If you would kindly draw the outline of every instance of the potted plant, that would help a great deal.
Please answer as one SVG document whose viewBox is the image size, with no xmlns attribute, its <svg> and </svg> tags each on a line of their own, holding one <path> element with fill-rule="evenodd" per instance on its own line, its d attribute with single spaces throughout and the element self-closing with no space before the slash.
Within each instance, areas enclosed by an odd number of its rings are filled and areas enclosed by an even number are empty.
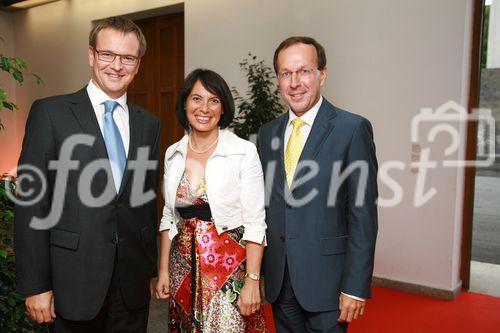
<svg viewBox="0 0 500 333">
<path fill-rule="evenodd" d="M 246 72 L 248 86 L 248 90 L 246 98 L 241 96 L 235 88 L 231 89 L 234 95 L 237 108 L 237 114 L 231 125 L 235 134 L 245 139 L 250 139 L 251 135 L 256 135 L 261 125 L 274 119 L 285 111 L 285 107 L 281 104 L 279 96 L 279 89 L 272 81 L 275 77 L 272 69 L 265 64 L 264 60 L 257 60 L 257 57 L 249 53 L 247 58 L 240 62 L 240 68 Z"/>
</svg>

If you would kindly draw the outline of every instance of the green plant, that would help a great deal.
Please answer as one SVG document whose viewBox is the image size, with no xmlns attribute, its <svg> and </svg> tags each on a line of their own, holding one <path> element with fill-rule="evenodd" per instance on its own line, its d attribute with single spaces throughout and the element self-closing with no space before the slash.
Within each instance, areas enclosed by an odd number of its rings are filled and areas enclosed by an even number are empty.
<svg viewBox="0 0 500 333">
<path fill-rule="evenodd" d="M 15 291 L 15 261 L 13 249 L 13 234 L 14 204 L 10 199 L 8 194 L 13 195 L 15 190 L 15 181 L 12 176 L 3 175 L 0 179 L 0 332 L 45 332 L 46 328 L 33 322 L 28 316 L 25 310 L 24 298 Z"/>
<path fill-rule="evenodd" d="M 488 43 L 489 25 L 490 12 L 491 6 L 487 4 L 484 9 L 483 23 L 482 32 L 482 37 L 481 58 L 481 69 L 482 69 L 486 68 L 487 58 Z"/>
<path fill-rule="evenodd" d="M 32 76 L 35 80 L 38 85 L 44 82 L 37 74 L 28 72 L 26 62 L 20 58 L 14 57 L 9 57 L 4 55 L 0 53 L 0 69 L 4 72 L 8 73 L 20 86 L 24 83 L 25 77 L 27 75 Z M 0 86 L 0 111 L 7 109 L 13 111 L 18 108 L 16 104 L 9 99 L 4 89 Z M 4 129 L 4 126 L 0 118 L 0 130 Z M 4 38 L 0 37 L 0 42 L 4 42 Z"/>
<path fill-rule="evenodd" d="M 249 88 L 247 94 L 247 98 L 242 97 L 235 88 L 232 89 L 237 107 L 238 111 L 236 116 L 231 125 L 235 134 L 247 140 L 253 134 L 257 133 L 261 125 L 274 119 L 284 112 L 285 108 L 280 101 L 278 87 L 271 81 L 275 77 L 271 68 L 267 66 L 263 60 L 258 61 L 256 56 L 249 53 L 248 58 L 239 63 L 241 69 L 245 71 Z"/>
<path fill-rule="evenodd" d="M 15 194 L 15 181 L 12 176 L 2 175 L 0 178 L 0 332 L 42 332 L 46 331 L 46 327 L 39 325 L 31 320 L 25 311 L 24 298 L 16 292 L 15 279 L 15 261 L 13 245 L 14 205 L 9 196 Z M 19 85 L 23 85 L 26 75 L 32 76 L 38 85 L 44 82 L 38 75 L 28 72 L 26 63 L 22 59 L 15 57 L 9 57 L 0 53 L 0 69 L 12 77 Z M 9 99 L 4 89 L 0 86 L 0 111 L 7 109 L 11 111 L 18 109 L 17 105 Z M 5 128 L 0 118 L 0 130 Z M 0 42 L 4 42 L 4 38 L 0 37 Z"/>
</svg>

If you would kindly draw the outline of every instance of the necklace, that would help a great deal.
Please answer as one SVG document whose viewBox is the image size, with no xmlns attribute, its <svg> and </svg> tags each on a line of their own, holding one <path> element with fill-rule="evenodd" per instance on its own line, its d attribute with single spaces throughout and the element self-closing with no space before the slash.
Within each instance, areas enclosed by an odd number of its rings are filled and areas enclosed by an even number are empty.
<svg viewBox="0 0 500 333">
<path fill-rule="evenodd" d="M 192 146 L 191 137 L 188 141 L 190 149 L 194 152 L 198 154 L 202 154 L 208 151 L 217 143 L 218 139 L 218 136 L 215 141 L 212 143 L 206 148 L 202 150 L 197 150 Z"/>
</svg>

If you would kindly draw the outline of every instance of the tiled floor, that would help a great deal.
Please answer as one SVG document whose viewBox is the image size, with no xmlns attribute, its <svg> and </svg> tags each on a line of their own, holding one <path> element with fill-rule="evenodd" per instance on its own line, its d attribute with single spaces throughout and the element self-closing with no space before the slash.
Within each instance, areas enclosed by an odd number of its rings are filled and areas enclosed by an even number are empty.
<svg viewBox="0 0 500 333">
<path fill-rule="evenodd" d="M 475 181 L 476 185 L 474 205 L 473 239 L 472 250 L 471 275 L 470 285 L 472 291 L 489 294 L 495 296 L 500 296 L 500 177 L 483 177 L 477 176 Z"/>
<path fill-rule="evenodd" d="M 486 294 L 493 296 L 500 297 L 500 265 L 471 261 L 471 270 L 470 291 L 479 293 Z"/>
<path fill-rule="evenodd" d="M 476 179 L 476 188 L 474 202 L 474 216 L 472 242 L 472 257 L 470 283 L 471 291 L 487 294 L 500 297 L 500 177 L 478 177 Z"/>
</svg>

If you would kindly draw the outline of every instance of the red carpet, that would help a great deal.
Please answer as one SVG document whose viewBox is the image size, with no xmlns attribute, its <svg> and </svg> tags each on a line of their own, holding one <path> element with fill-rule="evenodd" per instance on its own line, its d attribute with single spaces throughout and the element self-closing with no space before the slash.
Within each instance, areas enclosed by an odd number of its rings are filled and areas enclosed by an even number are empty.
<svg viewBox="0 0 500 333">
<path fill-rule="evenodd" d="M 373 287 L 373 298 L 367 301 L 365 315 L 350 325 L 348 332 L 353 333 L 371 332 L 376 333 L 380 332 L 389 333 L 395 332 L 400 333 L 443 333 L 447 332 L 460 333 L 500 333 L 500 298 L 475 293 L 463 292 L 453 301 L 447 301 L 406 293 L 378 287 Z M 274 332 L 274 326 L 272 322 L 272 311 L 270 306 L 266 306 L 265 311 L 271 331 Z"/>
</svg>

